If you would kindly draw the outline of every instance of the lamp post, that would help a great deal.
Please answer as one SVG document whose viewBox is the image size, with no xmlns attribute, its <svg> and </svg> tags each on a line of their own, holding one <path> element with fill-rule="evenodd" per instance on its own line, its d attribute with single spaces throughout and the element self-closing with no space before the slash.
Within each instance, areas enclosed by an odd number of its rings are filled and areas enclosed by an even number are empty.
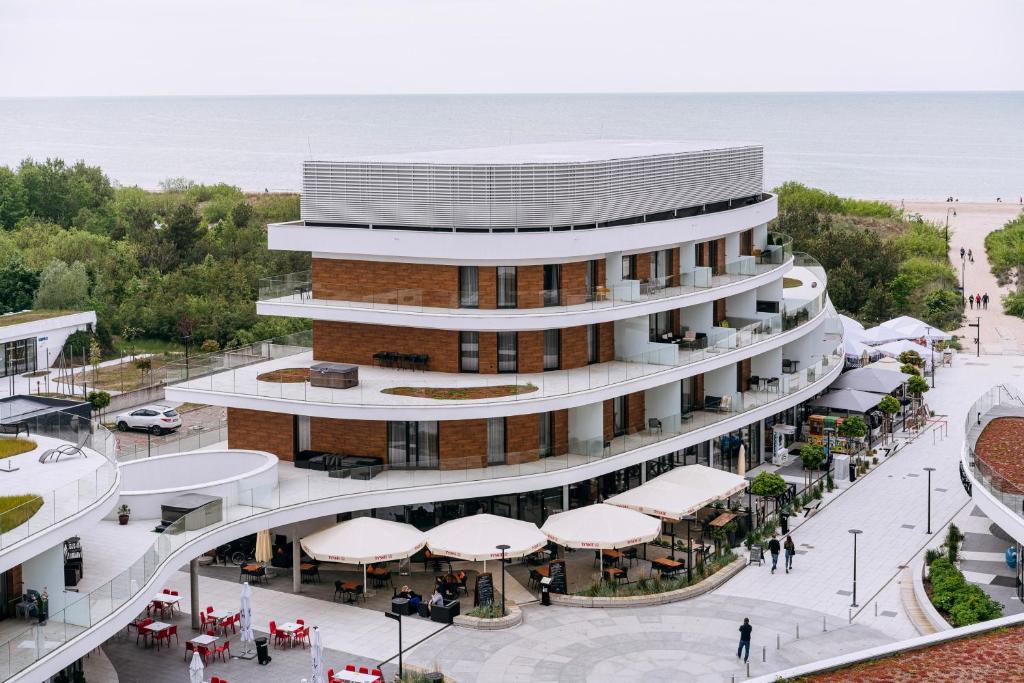
<svg viewBox="0 0 1024 683">
<path fill-rule="evenodd" d="M 974 340 L 976 347 L 976 357 L 980 357 L 980 317 L 977 317 L 975 323 L 971 323 L 966 326 L 976 328 L 976 336 Z"/>
<path fill-rule="evenodd" d="M 949 246 L 949 217 L 950 211 L 955 210 L 951 207 L 947 208 L 945 224 L 945 229 L 944 233 L 946 246 L 948 252 Z"/>
<path fill-rule="evenodd" d="M 934 360 L 934 342 L 931 337 L 930 333 L 932 328 L 931 326 L 926 326 L 927 331 L 927 335 L 926 339 L 929 345 L 931 352 L 931 372 L 932 388 L 935 388 L 935 372 L 936 368 Z"/>
<path fill-rule="evenodd" d="M 966 257 L 962 255 L 962 273 L 961 277 L 962 295 L 962 300 L 965 304 L 967 300 L 967 294 L 965 278 L 965 271 Z"/>
<path fill-rule="evenodd" d="M 930 535 L 931 533 L 931 528 L 930 524 L 931 520 L 931 473 L 936 469 L 933 467 L 925 467 L 923 468 L 927 473 L 927 483 L 928 487 L 927 494 L 927 529 L 926 533 Z"/>
<path fill-rule="evenodd" d="M 386 611 L 385 616 L 390 619 L 396 620 L 398 623 L 398 638 L 399 642 L 398 663 L 398 676 L 400 680 L 403 676 L 403 663 L 402 654 L 403 650 L 402 643 L 402 615 L 394 612 Z"/>
<path fill-rule="evenodd" d="M 685 517 L 687 534 L 687 563 L 686 567 L 687 573 L 687 585 L 692 584 L 692 554 L 691 525 L 692 515 Z"/>
<path fill-rule="evenodd" d="M 510 546 L 506 544 L 501 544 L 495 547 L 501 551 L 501 561 L 502 589 L 501 587 L 502 599 L 501 603 L 502 609 L 502 616 L 506 615 L 505 608 L 505 555 Z"/>
<path fill-rule="evenodd" d="M 856 597 L 857 581 L 856 577 L 857 563 L 857 536 L 862 533 L 862 530 L 856 529 L 850 529 L 848 530 L 853 536 L 854 541 L 853 546 L 853 573 L 852 596 L 852 607 L 857 607 Z"/>
</svg>

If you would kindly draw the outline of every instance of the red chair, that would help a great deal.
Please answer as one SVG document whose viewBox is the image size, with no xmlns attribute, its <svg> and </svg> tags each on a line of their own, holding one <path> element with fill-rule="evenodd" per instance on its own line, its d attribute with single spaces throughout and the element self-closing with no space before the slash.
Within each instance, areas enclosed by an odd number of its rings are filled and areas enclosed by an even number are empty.
<svg viewBox="0 0 1024 683">
<path fill-rule="evenodd" d="M 297 641 L 304 649 L 309 639 L 309 628 L 303 627 L 294 632 L 293 641 Z"/>
<path fill-rule="evenodd" d="M 350 664 L 346 665 L 345 669 L 346 671 L 355 672 L 356 670 L 355 666 Z"/>
<path fill-rule="evenodd" d="M 300 618 L 301 619 L 296 619 L 296 623 L 300 625 L 304 625 L 305 624 L 304 620 Z"/>
<path fill-rule="evenodd" d="M 327 674 L 328 683 L 333 683 L 334 673 L 334 672 L 333 668 L 329 668 Z"/>
<path fill-rule="evenodd" d="M 371 670 L 371 675 L 377 676 L 378 680 L 379 683 L 383 683 L 384 679 L 383 678 L 383 674 L 381 670 L 376 668 Z"/>
<path fill-rule="evenodd" d="M 186 641 L 185 661 L 188 662 L 190 657 L 189 658 L 190 653 L 194 653 L 196 650 L 195 645 L 190 641 Z"/>
<path fill-rule="evenodd" d="M 196 645 L 196 652 L 198 652 L 204 664 L 207 665 L 212 660 L 211 656 L 214 651 L 213 646 L 209 645 Z"/>
<path fill-rule="evenodd" d="M 145 641 L 149 636 L 149 632 L 146 628 L 149 624 L 153 623 L 153 619 L 147 617 L 136 624 L 137 636 L 136 644 L 138 645 L 139 639 L 141 637 L 145 645 Z"/>
<path fill-rule="evenodd" d="M 282 642 L 290 645 L 291 636 L 288 632 L 278 629 L 276 625 L 276 621 L 271 620 L 269 624 L 269 630 L 274 639 L 275 646 L 279 646 Z"/>
<path fill-rule="evenodd" d="M 226 658 L 231 656 L 230 649 L 230 640 L 225 640 L 224 644 L 215 648 L 215 655 L 220 657 L 222 661 L 226 662 Z"/>
<path fill-rule="evenodd" d="M 364 674 L 369 674 L 369 671 L 367 667 L 363 666 L 359 667 L 359 673 Z"/>
</svg>

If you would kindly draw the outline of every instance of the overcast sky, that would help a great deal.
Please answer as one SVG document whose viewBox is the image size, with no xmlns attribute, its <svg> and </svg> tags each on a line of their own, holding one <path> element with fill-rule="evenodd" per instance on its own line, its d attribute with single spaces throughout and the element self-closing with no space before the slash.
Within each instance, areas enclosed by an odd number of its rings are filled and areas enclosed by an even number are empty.
<svg viewBox="0 0 1024 683">
<path fill-rule="evenodd" d="M 589 0 L 0 0 L 0 96 L 326 94 L 413 93 L 953 90 L 1024 90 L 1024 2 L 1009 0 Z"/>
</svg>

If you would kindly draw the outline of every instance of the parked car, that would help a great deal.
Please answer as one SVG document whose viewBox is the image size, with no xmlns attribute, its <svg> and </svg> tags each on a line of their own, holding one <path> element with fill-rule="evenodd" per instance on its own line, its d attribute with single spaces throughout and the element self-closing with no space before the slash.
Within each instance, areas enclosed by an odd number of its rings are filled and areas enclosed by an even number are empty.
<svg viewBox="0 0 1024 683">
<path fill-rule="evenodd" d="M 116 416 L 116 424 L 119 431 L 126 431 L 133 429 L 148 431 L 155 435 L 159 435 L 176 430 L 182 426 L 182 420 L 179 414 L 170 407 L 158 405 L 149 405 Z"/>
</svg>

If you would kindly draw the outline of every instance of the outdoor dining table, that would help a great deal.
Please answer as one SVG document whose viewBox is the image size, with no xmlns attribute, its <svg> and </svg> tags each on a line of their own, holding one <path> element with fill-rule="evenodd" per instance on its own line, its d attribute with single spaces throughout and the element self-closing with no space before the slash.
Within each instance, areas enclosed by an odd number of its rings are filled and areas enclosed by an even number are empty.
<svg viewBox="0 0 1024 683">
<path fill-rule="evenodd" d="M 601 551 L 604 558 L 613 562 L 617 562 L 623 558 L 624 554 L 620 551 L 613 549 L 605 549 Z"/>
<path fill-rule="evenodd" d="M 357 582 L 341 582 L 341 588 L 343 592 L 343 600 L 346 602 L 351 603 L 355 601 L 356 591 L 360 588 L 361 584 Z"/>
<path fill-rule="evenodd" d="M 652 569 L 658 569 L 661 574 L 670 574 L 685 568 L 685 564 L 668 558 L 658 558 L 651 561 Z"/>
<path fill-rule="evenodd" d="M 610 581 L 617 581 L 626 574 L 622 569 L 614 567 L 607 567 L 603 569 L 606 580 Z"/>
<path fill-rule="evenodd" d="M 207 646 L 213 644 L 218 640 L 218 636 L 212 636 L 208 634 L 201 634 L 189 640 L 189 642 L 195 645 L 203 646 Z"/>
<path fill-rule="evenodd" d="M 172 625 L 162 622 L 154 621 L 142 628 L 146 631 L 147 640 L 149 636 L 154 636 L 162 630 L 170 628 Z"/>
<path fill-rule="evenodd" d="M 296 632 L 303 628 L 302 624 L 291 622 L 287 622 L 282 624 L 278 624 L 277 627 L 279 631 L 283 631 L 289 634 L 290 637 L 294 638 Z"/>
<path fill-rule="evenodd" d="M 219 609 L 208 613 L 207 616 L 215 618 L 219 621 L 233 616 L 238 612 L 235 610 Z"/>
<path fill-rule="evenodd" d="M 333 677 L 332 681 L 339 681 L 347 683 L 374 683 L 379 680 L 378 676 L 371 674 L 343 670 L 341 671 L 335 671 Z"/>
</svg>

